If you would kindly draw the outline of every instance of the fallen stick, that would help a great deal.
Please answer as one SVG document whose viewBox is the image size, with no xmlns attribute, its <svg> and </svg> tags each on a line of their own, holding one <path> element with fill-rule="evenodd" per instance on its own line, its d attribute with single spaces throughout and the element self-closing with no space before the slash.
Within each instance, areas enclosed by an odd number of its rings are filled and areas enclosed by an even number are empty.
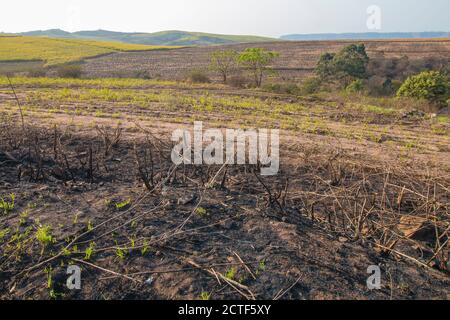
<svg viewBox="0 0 450 320">
<path fill-rule="evenodd" d="M 301 277 L 301 275 L 292 285 L 283 292 L 282 293 L 278 293 L 273 299 L 274 300 L 278 300 L 288 292 L 300 281 Z"/>
<path fill-rule="evenodd" d="M 135 282 L 143 282 L 128 276 L 124 274 L 121 274 L 111 270 L 103 268 L 94 264 L 87 262 L 83 260 L 77 259 L 71 259 L 74 261 L 90 266 L 101 271 L 113 274 L 119 277 L 122 277 Z"/>
<path fill-rule="evenodd" d="M 255 281 L 256 279 L 256 277 L 251 270 L 241 258 L 234 250 L 233 253 L 238 259 L 249 273 L 252 277 Z"/>
<path fill-rule="evenodd" d="M 216 263 L 218 264 L 206 265 L 199 265 L 199 269 L 198 267 L 182 268 L 177 269 L 159 270 L 154 270 L 144 271 L 132 273 L 128 274 L 131 276 L 146 275 L 153 274 L 157 274 L 176 273 L 192 271 L 202 269 L 208 269 L 214 270 L 211 268 L 221 266 L 238 266 L 242 264 L 240 263 Z M 100 279 L 106 280 L 115 278 L 120 277 L 118 275 L 114 276 L 103 277 Z M 260 262 L 258 261 L 254 261 L 250 263 L 258 264 Z"/>
<path fill-rule="evenodd" d="M 377 246 L 383 249 L 399 255 L 402 257 L 414 262 L 419 265 L 426 268 L 433 270 L 431 267 L 424 263 L 412 257 L 402 253 L 396 250 L 382 245 L 377 243 L 373 243 Z"/>
<path fill-rule="evenodd" d="M 248 287 L 237 282 L 224 276 L 220 273 L 203 268 L 193 261 L 189 259 L 186 259 L 185 262 L 199 269 L 201 269 L 207 272 L 214 277 L 218 276 L 225 282 L 237 291 L 248 300 L 256 300 L 255 296 L 254 295 Z M 249 295 L 245 294 L 237 288 L 247 291 Z"/>
</svg>

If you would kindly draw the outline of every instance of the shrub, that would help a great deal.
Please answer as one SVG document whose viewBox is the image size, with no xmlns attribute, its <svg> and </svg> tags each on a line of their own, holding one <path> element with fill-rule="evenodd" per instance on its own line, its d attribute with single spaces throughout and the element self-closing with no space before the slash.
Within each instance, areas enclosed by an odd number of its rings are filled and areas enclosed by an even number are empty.
<svg viewBox="0 0 450 320">
<path fill-rule="evenodd" d="M 401 81 L 393 80 L 389 78 L 385 78 L 380 76 L 371 76 L 365 83 L 365 87 L 369 95 L 376 96 L 391 96 L 395 94 L 401 86 Z"/>
<path fill-rule="evenodd" d="M 364 87 L 363 81 L 361 79 L 357 79 L 352 82 L 346 87 L 346 91 L 349 93 L 359 93 L 363 91 Z"/>
<path fill-rule="evenodd" d="M 418 99 L 425 99 L 432 103 L 443 106 L 448 102 L 446 102 L 449 97 L 449 78 L 442 73 L 434 71 L 427 71 L 410 77 L 405 81 L 397 92 L 397 96 L 402 97 L 410 97 Z"/>
<path fill-rule="evenodd" d="M 36 68 L 28 71 L 27 75 L 29 76 L 27 77 L 32 77 L 36 78 L 41 77 L 45 77 L 46 75 L 46 70 L 43 68 Z"/>
<path fill-rule="evenodd" d="M 237 75 L 230 77 L 227 81 L 228 85 L 229 85 L 236 88 L 243 88 L 247 86 L 248 82 L 248 80 L 244 77 L 241 75 Z"/>
<path fill-rule="evenodd" d="M 320 90 L 322 83 L 321 79 L 317 77 L 309 77 L 311 78 L 307 78 L 302 84 L 302 85 L 301 89 L 304 94 L 310 94 L 318 92 Z"/>
<path fill-rule="evenodd" d="M 58 66 L 57 72 L 58 76 L 62 78 L 81 78 L 82 74 L 82 67 L 79 65 L 64 65 L 59 67 Z"/>
<path fill-rule="evenodd" d="M 211 81 L 207 74 L 206 75 L 203 71 L 197 70 L 193 70 L 195 71 L 191 71 L 188 77 L 189 81 L 193 82 L 194 83 L 210 83 Z"/>
<path fill-rule="evenodd" d="M 152 79 L 151 75 L 150 74 L 147 70 L 139 70 L 134 73 L 134 78 L 136 78 L 148 80 Z"/>
<path fill-rule="evenodd" d="M 300 89 L 296 84 L 288 83 L 281 83 L 283 84 L 277 83 L 273 83 L 271 84 L 267 84 L 262 87 L 266 91 L 272 92 L 280 94 L 289 94 L 296 95 L 300 93 Z"/>
</svg>

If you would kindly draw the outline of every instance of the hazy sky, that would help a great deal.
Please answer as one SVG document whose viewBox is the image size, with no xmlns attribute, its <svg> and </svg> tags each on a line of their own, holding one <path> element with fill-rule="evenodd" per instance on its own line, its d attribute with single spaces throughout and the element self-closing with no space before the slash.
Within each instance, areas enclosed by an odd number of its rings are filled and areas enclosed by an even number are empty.
<svg viewBox="0 0 450 320">
<path fill-rule="evenodd" d="M 125 0 L 52 0 L 27 1 L 23 0 L 3 1 L 0 7 L 0 31 L 9 32 L 20 32 L 41 29 L 60 28 L 69 31 L 104 29 L 118 31 L 127 31 L 152 32 L 164 30 L 179 30 L 234 34 L 249 34 L 273 36 L 294 33 L 360 32 L 377 31 L 382 32 L 405 31 L 450 31 L 450 0 Z M 369 16 L 366 9 L 372 5 L 377 5 L 380 9 L 380 16 L 376 12 L 374 18 L 380 17 L 381 25 L 377 23 L 371 25 L 382 29 L 369 29 L 367 23 Z"/>
</svg>

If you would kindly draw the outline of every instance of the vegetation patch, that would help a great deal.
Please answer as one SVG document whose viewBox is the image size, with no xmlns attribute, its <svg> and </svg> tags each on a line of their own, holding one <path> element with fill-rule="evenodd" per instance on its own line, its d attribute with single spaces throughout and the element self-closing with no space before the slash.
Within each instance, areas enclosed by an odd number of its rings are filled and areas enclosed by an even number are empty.
<svg viewBox="0 0 450 320">
<path fill-rule="evenodd" d="M 128 44 L 117 42 L 108 42 L 85 40 L 59 39 L 54 38 L 34 37 L 19 36 L 17 37 L 0 37 L 0 61 L 45 61 L 47 66 L 79 61 L 87 58 L 110 53 L 124 51 L 146 51 L 150 50 L 167 49 L 171 47 L 163 46 L 153 46 Z"/>
</svg>

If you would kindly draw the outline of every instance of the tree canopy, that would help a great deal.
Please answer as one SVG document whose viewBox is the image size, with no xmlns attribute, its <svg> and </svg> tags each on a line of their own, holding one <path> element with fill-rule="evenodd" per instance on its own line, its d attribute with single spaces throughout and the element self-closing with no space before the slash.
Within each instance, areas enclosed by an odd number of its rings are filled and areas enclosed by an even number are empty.
<svg viewBox="0 0 450 320">
<path fill-rule="evenodd" d="M 363 79 L 367 77 L 367 73 L 366 70 L 369 60 L 364 44 L 353 44 L 343 48 L 342 50 L 337 53 L 326 53 L 322 54 L 316 68 L 316 72 L 322 79 L 327 78 L 344 79 L 342 78 L 359 79 Z"/>
<path fill-rule="evenodd" d="M 272 70 L 268 67 L 279 54 L 276 52 L 270 51 L 260 48 L 248 48 L 240 54 L 238 58 L 239 63 L 252 73 L 256 86 L 259 87 L 261 86 L 264 75 Z"/>
</svg>

